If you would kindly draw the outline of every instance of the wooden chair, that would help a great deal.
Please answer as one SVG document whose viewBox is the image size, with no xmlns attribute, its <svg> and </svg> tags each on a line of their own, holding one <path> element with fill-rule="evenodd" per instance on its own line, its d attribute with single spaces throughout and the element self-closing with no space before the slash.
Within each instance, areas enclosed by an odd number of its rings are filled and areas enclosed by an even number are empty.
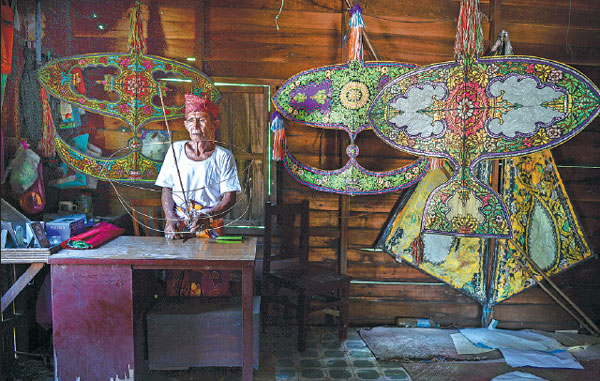
<svg viewBox="0 0 600 381">
<path fill-rule="evenodd" d="M 269 304 L 275 302 L 296 310 L 296 316 L 298 327 L 298 351 L 306 351 L 306 339 L 308 327 L 308 313 L 318 310 L 337 311 L 339 337 L 342 342 L 346 339 L 348 325 L 349 301 L 349 289 L 351 277 L 328 270 L 309 264 L 308 258 L 309 246 L 309 215 L 308 200 L 297 204 L 283 204 L 273 205 L 267 201 L 265 208 L 265 222 L 263 268 L 262 304 L 261 308 L 263 319 L 268 312 Z M 273 239 L 275 229 L 272 218 L 278 216 L 278 226 L 280 241 L 279 250 L 274 250 Z M 295 226 L 296 216 L 300 216 L 299 226 Z M 296 301 L 289 295 L 289 291 L 296 294 Z M 281 293 L 287 290 L 287 295 Z"/>
<path fill-rule="evenodd" d="M 156 199 L 135 199 L 131 200 L 133 229 L 136 236 L 144 235 L 145 236 L 160 236 L 164 235 L 165 220 L 160 198 Z"/>
</svg>

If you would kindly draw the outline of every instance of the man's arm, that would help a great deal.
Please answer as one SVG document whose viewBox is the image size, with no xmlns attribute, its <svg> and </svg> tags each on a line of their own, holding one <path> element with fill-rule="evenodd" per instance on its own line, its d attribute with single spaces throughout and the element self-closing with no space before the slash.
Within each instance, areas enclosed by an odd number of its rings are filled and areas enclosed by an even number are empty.
<svg viewBox="0 0 600 381">
<path fill-rule="evenodd" d="M 172 238 L 175 239 L 183 238 L 183 235 L 177 232 L 177 223 L 179 220 L 174 210 L 175 204 L 172 195 L 172 188 L 162 187 L 161 202 L 164 214 L 166 219 L 165 226 L 165 236 L 171 235 Z"/>
</svg>

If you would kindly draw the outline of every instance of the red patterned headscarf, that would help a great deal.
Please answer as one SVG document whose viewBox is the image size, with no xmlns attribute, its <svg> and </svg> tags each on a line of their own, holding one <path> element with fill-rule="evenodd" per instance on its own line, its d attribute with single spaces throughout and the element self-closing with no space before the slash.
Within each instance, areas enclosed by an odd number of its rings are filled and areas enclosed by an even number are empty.
<svg viewBox="0 0 600 381">
<path fill-rule="evenodd" d="M 219 107 L 213 102 L 209 99 L 192 94 L 185 94 L 185 115 L 194 112 L 202 111 L 208 113 L 214 120 L 218 119 Z"/>
</svg>

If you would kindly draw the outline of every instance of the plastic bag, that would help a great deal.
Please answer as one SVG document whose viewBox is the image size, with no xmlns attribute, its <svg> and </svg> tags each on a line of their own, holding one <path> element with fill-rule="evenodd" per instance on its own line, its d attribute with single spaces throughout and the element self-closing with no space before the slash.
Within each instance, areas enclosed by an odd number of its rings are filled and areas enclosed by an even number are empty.
<svg viewBox="0 0 600 381">
<path fill-rule="evenodd" d="M 38 166 L 40 162 L 40 157 L 32 150 L 27 148 L 25 141 L 23 144 L 18 146 L 15 156 L 9 164 L 6 170 L 5 176 L 9 176 L 8 180 L 11 187 L 16 193 L 21 194 L 23 193 L 34 184 L 38 177 Z"/>
<path fill-rule="evenodd" d="M 24 212 L 31 214 L 36 214 L 42 212 L 44 209 L 46 201 L 45 196 L 45 191 L 43 179 L 43 172 L 42 165 L 40 162 L 38 165 L 38 175 L 36 180 L 33 184 L 27 191 L 23 193 L 19 199 L 19 204 Z"/>
</svg>

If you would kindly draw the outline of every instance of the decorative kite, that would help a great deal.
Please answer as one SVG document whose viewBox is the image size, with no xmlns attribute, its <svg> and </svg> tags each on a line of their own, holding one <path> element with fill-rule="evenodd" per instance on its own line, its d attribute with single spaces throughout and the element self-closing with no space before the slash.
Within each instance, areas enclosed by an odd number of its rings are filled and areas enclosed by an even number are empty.
<svg viewBox="0 0 600 381">
<path fill-rule="evenodd" d="M 140 127 L 149 122 L 161 120 L 165 117 L 158 93 L 160 86 L 167 99 L 171 98 L 164 110 L 167 119 L 180 118 L 184 116 L 183 95 L 178 103 L 175 93 L 177 89 L 160 80 L 165 78 L 182 82 L 191 82 L 192 93 L 209 97 L 214 102 L 220 101 L 220 94 L 209 78 L 196 69 L 173 60 L 145 54 L 145 44 L 142 33 L 142 21 L 140 15 L 140 2 L 131 10 L 130 21 L 130 50 L 126 53 L 103 53 L 66 57 L 49 62 L 38 71 L 38 77 L 43 87 L 56 98 L 64 100 L 83 109 L 119 119 L 131 126 L 133 133 L 126 146 L 127 154 L 116 158 L 101 159 L 88 155 L 73 148 L 54 131 L 56 150 L 63 161 L 75 170 L 94 177 L 127 182 L 154 182 L 163 162 L 144 156 L 141 151 Z M 102 99 L 95 99 L 85 85 L 84 76 L 88 69 L 102 69 L 106 74 L 95 82 L 103 90 Z"/>
<path fill-rule="evenodd" d="M 586 127 L 600 113 L 600 90 L 586 77 L 575 69 L 560 63 L 540 58 L 524 56 L 477 57 L 482 50 L 482 34 L 477 0 L 462 0 L 455 53 L 459 56 L 457 61 L 430 65 L 413 70 L 388 83 L 376 97 L 369 110 L 369 118 L 376 134 L 392 146 L 416 155 L 448 159 L 455 169 L 449 181 L 436 188 L 428 198 L 422 221 L 422 232 L 454 235 L 505 238 L 513 237 L 508 211 L 498 194 L 474 177 L 473 170 L 481 160 L 525 155 L 562 144 Z"/>
<path fill-rule="evenodd" d="M 383 250 L 391 255 L 399 262 L 405 262 L 438 279 L 473 298 L 483 305 L 486 300 L 486 273 L 487 239 L 475 237 L 460 237 L 436 234 L 421 233 L 421 222 L 428 195 L 438 186 L 448 180 L 449 167 L 447 164 L 439 168 L 429 169 L 423 178 L 414 186 L 408 189 L 404 194 L 376 247 Z M 483 162 L 478 165 L 476 171 L 477 177 L 488 184 L 491 177 L 491 166 L 489 162 Z"/>
<path fill-rule="evenodd" d="M 501 193 L 510 213 L 513 230 L 514 240 L 548 277 L 558 273 L 585 259 L 590 258 L 592 254 L 569 199 L 550 151 L 548 150 L 535 154 L 506 160 L 502 170 L 503 182 Z M 535 284 L 534 280 L 524 271 L 516 260 L 518 256 L 513 245 L 510 241 L 506 250 L 501 246 L 496 246 L 496 255 L 494 261 L 489 305 L 496 304 Z"/>
<path fill-rule="evenodd" d="M 349 38 L 349 60 L 346 64 L 323 67 L 309 70 L 299 73 L 287 80 L 276 94 L 273 100 L 277 110 L 288 119 L 311 126 L 320 128 L 344 130 L 350 135 L 351 143 L 345 150 L 350 159 L 342 169 L 327 171 L 313 168 L 299 162 L 285 146 L 284 140 L 276 135 L 276 141 L 280 141 L 280 147 L 275 149 L 283 159 L 284 166 L 290 175 L 303 184 L 312 188 L 323 191 L 343 194 L 358 195 L 384 193 L 406 188 L 420 179 L 427 168 L 428 160 L 423 158 L 408 166 L 388 172 L 372 172 L 359 165 L 356 159 L 360 151 L 354 141 L 358 133 L 371 128 L 367 114 L 368 108 L 375 96 L 385 84 L 415 67 L 414 65 L 392 62 L 363 62 L 362 36 L 364 25 L 360 7 L 357 2 L 351 11 Z"/>
<path fill-rule="evenodd" d="M 495 249 L 488 257 L 487 239 L 474 237 L 460 237 L 420 232 L 421 220 L 428 195 L 437 187 L 448 180 L 451 170 L 447 167 L 439 169 L 430 169 L 417 185 L 407 190 L 377 245 L 400 262 L 405 262 L 465 293 L 489 308 L 535 284 L 535 280 L 526 273 L 517 260 L 519 256 L 512 243 L 508 243 L 509 252 L 501 245 L 495 245 Z M 529 155 L 505 159 L 501 176 L 501 194 L 511 218 L 513 230 L 513 241 L 523 248 L 548 277 L 568 268 L 592 255 L 569 200 L 549 149 Z M 504 55 L 513 55 L 507 32 L 502 31 L 496 44 L 492 50 Z M 476 167 L 477 178 L 485 184 L 490 184 L 491 161 L 483 160 Z M 486 272 L 488 260 L 492 265 L 491 275 Z"/>
</svg>

